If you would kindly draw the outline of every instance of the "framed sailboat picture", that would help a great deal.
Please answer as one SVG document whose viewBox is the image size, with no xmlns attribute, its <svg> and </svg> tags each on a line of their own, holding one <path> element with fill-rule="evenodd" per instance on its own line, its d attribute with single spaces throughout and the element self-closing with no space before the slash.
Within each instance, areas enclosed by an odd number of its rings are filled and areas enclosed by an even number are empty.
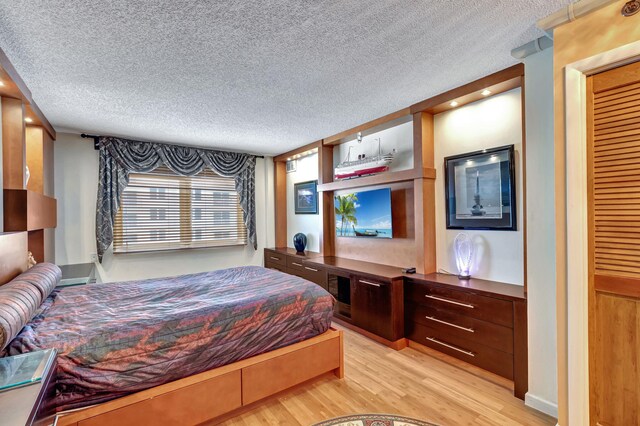
<svg viewBox="0 0 640 426">
<path fill-rule="evenodd" d="M 517 230 L 516 207 L 515 162 L 514 145 L 509 145 L 445 158 L 445 177 L 446 219 L 447 229 L 505 230 L 512 231 Z"/>
</svg>

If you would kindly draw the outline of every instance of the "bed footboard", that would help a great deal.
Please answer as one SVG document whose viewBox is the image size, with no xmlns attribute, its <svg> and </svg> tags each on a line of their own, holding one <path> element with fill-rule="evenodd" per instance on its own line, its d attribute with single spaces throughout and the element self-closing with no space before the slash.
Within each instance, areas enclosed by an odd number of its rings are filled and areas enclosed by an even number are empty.
<svg viewBox="0 0 640 426">
<path fill-rule="evenodd" d="M 207 422 L 304 382 L 331 372 L 341 379 L 344 374 L 343 343 L 343 332 L 332 328 L 323 334 L 299 343 L 146 390 L 95 406 L 57 416 L 57 426 L 100 426 L 113 425 L 124 426 L 157 425 L 195 425 Z"/>
</svg>

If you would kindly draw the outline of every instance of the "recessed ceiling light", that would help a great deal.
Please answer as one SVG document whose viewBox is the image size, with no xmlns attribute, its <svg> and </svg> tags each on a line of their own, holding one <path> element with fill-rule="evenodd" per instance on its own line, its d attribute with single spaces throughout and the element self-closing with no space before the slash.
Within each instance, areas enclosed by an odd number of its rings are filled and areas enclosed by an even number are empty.
<svg viewBox="0 0 640 426">
<path fill-rule="evenodd" d="M 28 117 L 23 120 L 27 123 L 32 123 L 33 121 L 33 119 L 32 119 Z"/>
<path fill-rule="evenodd" d="M 458 106 L 458 102 L 456 101 L 452 101 L 450 104 L 451 107 L 455 107 Z"/>
<path fill-rule="evenodd" d="M 492 92 L 487 89 L 484 90 L 480 93 L 484 96 L 487 96 L 491 94 Z"/>
</svg>

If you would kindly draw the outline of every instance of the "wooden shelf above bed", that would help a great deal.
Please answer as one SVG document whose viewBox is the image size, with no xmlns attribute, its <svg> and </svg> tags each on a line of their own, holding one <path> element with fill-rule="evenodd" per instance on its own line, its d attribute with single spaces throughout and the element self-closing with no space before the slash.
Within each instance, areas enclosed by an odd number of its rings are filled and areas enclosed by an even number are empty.
<svg viewBox="0 0 640 426">
<path fill-rule="evenodd" d="M 31 231 L 49 228 L 55 228 L 57 221 L 57 202 L 55 198 L 49 197 L 37 192 L 22 189 L 4 189 L 4 230 L 8 232 L 15 231 Z"/>
<path fill-rule="evenodd" d="M 37 261 L 54 261 L 54 234 L 51 229 L 56 227 L 56 203 L 53 184 L 54 176 L 53 143 L 56 137 L 55 130 L 35 103 L 28 88 L 8 59 L 0 48 L 0 95 L 1 101 L 2 165 L 4 209 L 4 231 L 28 231 L 28 251 L 31 251 Z"/>
</svg>

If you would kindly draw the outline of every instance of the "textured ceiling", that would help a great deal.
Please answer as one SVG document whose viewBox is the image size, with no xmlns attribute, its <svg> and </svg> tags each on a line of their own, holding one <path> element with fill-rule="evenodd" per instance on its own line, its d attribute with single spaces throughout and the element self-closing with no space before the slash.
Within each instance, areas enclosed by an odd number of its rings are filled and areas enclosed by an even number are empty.
<svg viewBox="0 0 640 426">
<path fill-rule="evenodd" d="M 69 130 L 268 154 L 279 153 L 339 132 L 514 64 L 510 50 L 543 34 L 535 28 L 535 21 L 568 4 L 571 0 L 443 0 L 295 1 L 273 0 L 207 1 L 185 0 L 0 0 L 0 45 L 32 91 L 35 100 L 58 131 Z"/>
</svg>

